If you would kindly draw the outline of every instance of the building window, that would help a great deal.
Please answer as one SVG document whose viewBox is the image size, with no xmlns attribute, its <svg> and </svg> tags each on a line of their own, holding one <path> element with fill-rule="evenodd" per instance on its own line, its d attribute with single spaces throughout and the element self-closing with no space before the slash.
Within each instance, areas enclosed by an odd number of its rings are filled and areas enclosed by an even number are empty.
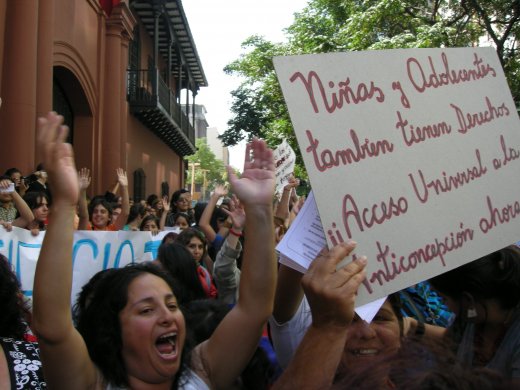
<svg viewBox="0 0 520 390">
<path fill-rule="evenodd" d="M 146 176 L 143 169 L 139 168 L 140 169 L 135 170 L 133 174 L 134 176 L 134 202 L 137 203 L 141 201 L 146 199 L 145 195 L 146 193 Z"/>
</svg>

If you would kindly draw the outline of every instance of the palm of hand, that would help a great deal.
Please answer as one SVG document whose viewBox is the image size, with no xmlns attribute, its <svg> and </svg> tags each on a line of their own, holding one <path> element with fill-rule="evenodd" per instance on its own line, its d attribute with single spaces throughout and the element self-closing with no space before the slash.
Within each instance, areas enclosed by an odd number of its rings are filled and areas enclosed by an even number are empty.
<svg viewBox="0 0 520 390">
<path fill-rule="evenodd" d="M 72 204 L 76 204 L 79 197 L 78 176 L 75 165 L 71 146 L 68 144 L 62 143 L 55 146 L 55 158 L 52 165 L 59 167 L 57 170 L 57 174 L 53 175 L 51 180 L 53 192 L 59 193 L 61 197 L 68 199 Z M 52 168 L 48 170 L 52 172 Z M 47 167 L 50 164 L 46 164 Z"/>
<path fill-rule="evenodd" d="M 256 168 L 250 168 L 245 170 L 239 179 L 235 180 L 232 184 L 234 192 L 243 203 L 266 203 L 271 204 L 274 191 L 275 181 L 275 175 L 273 171 Z"/>
</svg>

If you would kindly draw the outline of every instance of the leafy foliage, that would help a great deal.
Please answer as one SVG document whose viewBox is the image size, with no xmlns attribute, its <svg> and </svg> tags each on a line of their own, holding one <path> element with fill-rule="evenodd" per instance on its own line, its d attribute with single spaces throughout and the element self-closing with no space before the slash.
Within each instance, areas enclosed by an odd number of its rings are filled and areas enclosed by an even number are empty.
<svg viewBox="0 0 520 390">
<path fill-rule="evenodd" d="M 520 56 L 518 52 L 518 36 L 520 32 L 520 0 L 464 0 L 460 1 L 446 0 L 310 0 L 306 8 L 295 14 L 295 22 L 286 29 L 287 43 L 272 43 L 259 36 L 252 36 L 242 43 L 245 53 L 225 68 L 225 72 L 243 77 L 244 81 L 240 87 L 232 93 L 233 98 L 232 111 L 234 116 L 228 123 L 228 128 L 221 137 L 225 145 L 234 145 L 242 140 L 258 136 L 266 139 L 270 146 L 277 145 L 286 138 L 298 155 L 297 165 L 303 176 L 304 168 L 282 93 L 275 74 L 272 60 L 274 56 L 282 55 L 399 48 L 458 47 L 493 44 L 503 66 L 515 101 L 520 102 Z"/>
<path fill-rule="evenodd" d="M 195 170 L 195 178 L 194 182 L 197 184 L 203 184 L 204 180 L 204 170 L 205 172 L 206 182 L 209 190 L 213 189 L 215 185 L 224 183 L 227 175 L 223 162 L 217 158 L 208 145 L 205 138 L 196 139 L 196 146 L 197 150 L 195 154 L 186 157 L 190 164 L 193 163 L 199 164 Z M 187 182 L 191 184 L 191 168 L 188 173 L 188 178 Z"/>
</svg>

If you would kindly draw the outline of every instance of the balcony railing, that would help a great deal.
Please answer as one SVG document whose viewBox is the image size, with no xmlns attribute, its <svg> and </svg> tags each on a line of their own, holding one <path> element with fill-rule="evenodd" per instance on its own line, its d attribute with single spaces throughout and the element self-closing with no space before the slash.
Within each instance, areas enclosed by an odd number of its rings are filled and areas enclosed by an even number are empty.
<svg viewBox="0 0 520 390">
<path fill-rule="evenodd" d="M 181 107 L 177 102 L 173 93 L 160 75 L 159 71 L 155 68 L 151 69 L 137 70 L 129 70 L 127 73 L 127 99 L 129 103 L 131 111 L 149 128 L 174 150 L 184 156 L 195 153 L 195 132 L 194 128 L 190 123 L 188 117 L 182 112 Z"/>
</svg>

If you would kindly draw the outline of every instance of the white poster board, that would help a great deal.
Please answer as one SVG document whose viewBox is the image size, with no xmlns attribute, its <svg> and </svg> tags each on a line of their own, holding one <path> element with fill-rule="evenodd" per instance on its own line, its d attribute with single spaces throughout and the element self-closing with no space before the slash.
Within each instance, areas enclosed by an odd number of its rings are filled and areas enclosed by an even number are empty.
<svg viewBox="0 0 520 390">
<path fill-rule="evenodd" d="M 355 253 L 368 255 L 367 279 L 359 292 L 357 304 L 364 304 L 473 260 L 517 241 L 520 235 L 520 121 L 496 53 L 493 48 L 465 48 L 461 49 L 410 49 L 276 57 L 274 63 L 313 189 L 328 245 L 351 239 L 359 242 Z"/>
<path fill-rule="evenodd" d="M 276 180 L 275 191 L 278 197 L 281 197 L 282 192 L 284 187 L 289 183 L 289 180 L 294 170 L 296 160 L 296 156 L 294 151 L 285 139 L 273 152 L 273 156 L 275 161 L 275 174 Z"/>
</svg>

